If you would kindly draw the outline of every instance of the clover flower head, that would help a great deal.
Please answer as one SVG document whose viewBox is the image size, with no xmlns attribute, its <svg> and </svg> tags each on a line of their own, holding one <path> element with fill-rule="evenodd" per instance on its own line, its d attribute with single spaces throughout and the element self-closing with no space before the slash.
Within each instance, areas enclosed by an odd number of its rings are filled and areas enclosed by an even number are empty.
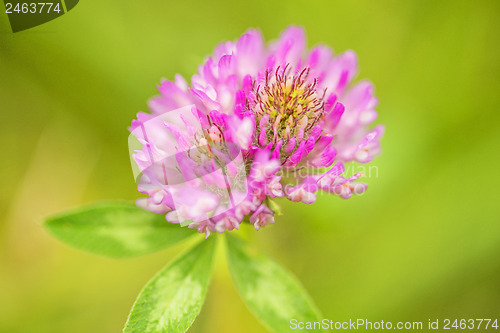
<svg viewBox="0 0 500 333">
<path fill-rule="evenodd" d="M 363 175 L 358 173 L 348 178 L 343 177 L 345 162 L 367 163 L 380 153 L 380 139 L 383 133 L 383 126 L 370 127 L 377 117 L 373 85 L 366 81 L 352 84 L 357 71 L 357 60 L 352 50 L 335 56 L 327 46 L 321 45 L 307 51 L 304 30 L 293 26 L 285 30 L 277 41 L 265 44 L 259 30 L 250 30 L 234 42 L 221 43 L 199 68 L 189 84 L 178 74 L 173 81 L 163 81 L 158 87 L 160 94 L 149 102 L 151 113 L 139 113 L 130 128 L 133 166 L 136 171 L 138 190 L 148 196 L 137 201 L 138 205 L 153 212 L 166 215 L 167 221 L 188 226 L 208 235 L 212 232 L 222 232 L 237 229 L 245 219 L 257 229 L 274 222 L 273 198 L 284 197 L 294 202 L 315 203 L 318 191 L 328 192 L 345 199 L 366 190 L 366 184 L 355 181 Z"/>
</svg>

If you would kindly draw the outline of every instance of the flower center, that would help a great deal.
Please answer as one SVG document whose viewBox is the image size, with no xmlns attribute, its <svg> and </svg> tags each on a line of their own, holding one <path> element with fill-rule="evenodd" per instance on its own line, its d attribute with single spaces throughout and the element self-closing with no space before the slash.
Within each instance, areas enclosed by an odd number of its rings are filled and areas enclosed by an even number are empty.
<svg viewBox="0 0 500 333">
<path fill-rule="evenodd" d="M 258 143 L 262 145 L 272 141 L 275 145 L 280 139 L 285 143 L 297 136 L 298 141 L 308 137 L 308 133 L 322 118 L 324 110 L 324 99 L 326 91 L 318 92 L 316 78 L 309 79 L 309 68 L 305 68 L 301 71 L 291 75 L 291 66 L 287 65 L 283 68 L 279 67 L 275 70 L 267 70 L 264 79 L 259 82 L 254 82 L 253 90 L 255 98 L 250 105 L 255 115 L 257 128 L 263 134 L 257 136 Z"/>
</svg>

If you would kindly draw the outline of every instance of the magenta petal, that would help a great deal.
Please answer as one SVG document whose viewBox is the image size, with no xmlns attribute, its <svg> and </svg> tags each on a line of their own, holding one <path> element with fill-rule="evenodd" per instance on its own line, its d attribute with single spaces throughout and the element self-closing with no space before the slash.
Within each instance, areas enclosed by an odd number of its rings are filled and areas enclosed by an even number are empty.
<svg viewBox="0 0 500 333">
<path fill-rule="evenodd" d="M 260 68 L 263 64 L 264 59 L 263 58 L 263 40 L 260 32 L 256 30 L 250 30 L 242 36 L 238 41 L 236 47 L 236 52 L 237 58 L 236 58 L 238 69 L 239 74 L 242 75 L 250 74 L 255 75 Z"/>
<path fill-rule="evenodd" d="M 303 140 L 295 151 L 289 158 L 285 164 L 288 167 L 295 167 L 302 159 L 304 155 L 304 151 L 305 143 Z"/>
<path fill-rule="evenodd" d="M 212 84 L 214 84 L 218 81 L 217 80 L 213 72 L 214 66 L 212 58 L 208 58 L 202 70 L 203 75 L 206 81 Z"/>
<path fill-rule="evenodd" d="M 225 55 L 220 58 L 218 65 L 218 78 L 221 79 L 227 78 L 229 76 L 233 73 L 233 56 L 229 55 Z"/>
<path fill-rule="evenodd" d="M 373 108 L 376 106 L 377 102 L 376 98 L 373 95 L 374 91 L 374 87 L 370 82 L 366 81 L 361 81 L 355 85 L 347 92 L 343 101 L 347 106 L 351 109 L 360 111 L 369 108 Z"/>
<path fill-rule="evenodd" d="M 309 192 L 316 192 L 318 189 L 318 185 L 316 180 L 312 177 L 307 177 L 303 182 L 301 185 L 303 188 Z"/>
<path fill-rule="evenodd" d="M 314 149 L 316 140 L 312 137 L 310 137 L 306 140 L 305 144 L 305 148 L 304 148 L 306 156 L 308 154 Z"/>
<path fill-rule="evenodd" d="M 267 70 L 272 70 L 274 67 L 276 63 L 276 57 L 273 55 L 271 55 L 267 58 L 265 68 Z"/>
<path fill-rule="evenodd" d="M 159 114 L 188 105 L 194 103 L 191 97 L 174 83 L 169 81 L 164 81 L 158 88 L 158 89 L 162 95 L 161 97 L 157 97 L 150 100 L 149 106 L 154 113 Z"/>
<path fill-rule="evenodd" d="M 315 148 L 313 152 L 314 153 L 316 153 L 322 151 L 328 146 L 330 145 L 333 139 L 333 136 L 330 134 L 324 134 L 326 135 L 322 135 L 320 139 L 315 143 Z"/>
<path fill-rule="evenodd" d="M 331 168 L 325 173 L 329 175 L 330 176 L 338 176 L 344 173 L 345 169 L 344 165 L 342 162 L 338 162 Z"/>
<path fill-rule="evenodd" d="M 332 146 L 327 146 L 325 150 L 320 154 L 310 161 L 310 164 L 315 167 L 327 167 L 331 165 L 334 161 L 336 156 L 336 149 Z"/>
<path fill-rule="evenodd" d="M 343 91 L 348 82 L 349 71 L 345 70 L 341 72 L 340 78 L 336 88 L 336 91 Z"/>
<path fill-rule="evenodd" d="M 320 136 L 322 132 L 322 127 L 319 125 L 317 125 L 311 129 L 309 133 L 309 137 L 315 139 L 313 140 L 317 140 Z"/>
<path fill-rule="evenodd" d="M 278 159 L 278 161 L 281 157 L 281 155 L 280 151 L 283 144 L 283 140 L 280 140 L 276 145 L 276 146 L 272 154 L 272 158 L 274 159 Z"/>
<path fill-rule="evenodd" d="M 203 91 L 196 89 L 191 89 L 191 94 L 192 92 L 193 96 L 197 97 L 202 104 L 202 106 L 206 107 L 208 112 L 212 111 L 213 110 L 220 110 L 221 108 L 220 104 L 211 98 Z"/>
<path fill-rule="evenodd" d="M 129 126 L 129 131 L 133 131 L 136 128 L 140 126 L 153 117 L 149 114 L 143 112 L 139 112 L 138 114 L 137 112 L 137 120 L 133 119 L 130 128 Z"/>
<path fill-rule="evenodd" d="M 284 31 L 281 35 L 276 46 L 276 59 L 279 64 L 286 64 L 288 63 L 294 65 L 299 61 L 301 56 L 305 49 L 306 41 L 305 34 L 303 28 L 294 26 L 291 26 Z"/>
<path fill-rule="evenodd" d="M 353 51 L 347 51 L 333 59 L 331 63 L 328 67 L 326 76 L 321 84 L 328 88 L 330 92 L 336 93 L 338 94 L 342 93 L 344 87 L 353 79 L 357 72 L 357 57 Z M 340 87 L 341 89 L 337 89 Z"/>
<path fill-rule="evenodd" d="M 320 45 L 312 49 L 306 61 L 306 66 L 310 67 L 314 72 L 319 72 L 323 70 L 327 66 L 330 61 L 332 57 L 332 51 L 328 46 Z"/>
<path fill-rule="evenodd" d="M 327 114 L 331 112 L 332 112 L 336 102 L 337 102 L 337 95 L 332 93 L 332 94 L 329 95 L 325 103 L 325 113 Z"/>
<path fill-rule="evenodd" d="M 256 30 L 250 30 L 243 34 L 240 38 L 237 43 L 236 48 L 238 56 L 243 55 L 254 56 L 260 55 L 260 51 L 262 50 L 263 46 L 263 40 L 260 31 Z"/>
<path fill-rule="evenodd" d="M 288 155 L 289 154 L 294 150 L 296 143 L 296 139 L 297 138 L 293 137 L 289 140 L 289 142 L 285 144 L 284 149 L 284 153 Z"/>
<path fill-rule="evenodd" d="M 212 120 L 212 123 L 220 127 L 226 127 L 226 123 L 227 115 L 222 113 L 215 110 L 213 111 L 211 111 L 209 115 L 211 120 Z"/>
<path fill-rule="evenodd" d="M 178 144 L 180 149 L 184 150 L 188 150 L 190 148 L 189 137 L 183 133 L 181 133 L 179 129 L 175 125 L 164 122 L 164 125 L 170 132 L 174 137 L 176 141 L 176 144 Z"/>
<path fill-rule="evenodd" d="M 244 90 L 238 90 L 235 95 L 235 104 L 237 105 L 244 106 L 246 102 L 246 95 Z"/>
<path fill-rule="evenodd" d="M 320 188 L 316 180 L 312 177 L 307 177 L 302 183 L 296 186 L 286 189 L 286 195 L 289 200 L 296 202 L 302 202 L 306 204 L 311 204 L 315 202 L 316 198 L 315 192 Z"/>
<path fill-rule="evenodd" d="M 368 144 L 382 136 L 384 130 L 383 126 L 377 126 L 376 128 L 364 136 L 362 140 L 358 145 L 357 149 L 362 149 L 368 145 Z"/>
<path fill-rule="evenodd" d="M 251 76 L 250 75 L 246 75 L 243 79 L 243 84 L 242 82 L 243 90 L 246 92 L 250 92 L 252 90 L 253 84 L 253 80 Z"/>
<path fill-rule="evenodd" d="M 344 113 L 345 109 L 344 105 L 340 103 L 336 103 L 332 111 L 332 112 L 325 116 L 326 117 L 325 122 L 325 126 L 329 131 L 333 131 L 337 126 L 339 123 L 341 118 Z"/>
</svg>

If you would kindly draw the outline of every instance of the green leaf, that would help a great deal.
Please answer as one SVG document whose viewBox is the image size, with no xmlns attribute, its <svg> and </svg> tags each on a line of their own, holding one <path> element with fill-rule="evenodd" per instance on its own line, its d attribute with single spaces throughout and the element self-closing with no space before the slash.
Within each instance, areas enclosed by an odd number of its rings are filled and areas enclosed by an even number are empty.
<svg viewBox="0 0 500 333">
<path fill-rule="evenodd" d="M 205 299 L 211 274 L 212 261 L 214 254 L 214 236 L 193 248 L 170 264 L 156 275 L 143 289 L 136 300 L 124 329 L 123 333 L 178 332 L 185 332 L 192 324 L 200 311 Z"/>
<path fill-rule="evenodd" d="M 295 319 L 299 322 L 319 322 L 321 317 L 315 305 L 297 279 L 282 267 L 270 259 L 264 256 L 249 250 L 242 240 L 230 235 L 227 239 L 227 253 L 229 268 L 233 279 L 244 301 L 257 318 L 272 332 L 291 332 L 291 320 Z M 306 331 L 321 332 L 321 330 L 311 330 Z"/>
<path fill-rule="evenodd" d="M 108 202 L 89 205 L 76 210 L 48 218 L 44 224 L 49 232 L 62 241 L 77 248 L 98 254 L 114 257 L 128 257 L 150 253 L 169 246 L 195 234 L 192 230 L 168 223 L 163 215 L 143 210 L 132 203 L 120 202 Z"/>
</svg>

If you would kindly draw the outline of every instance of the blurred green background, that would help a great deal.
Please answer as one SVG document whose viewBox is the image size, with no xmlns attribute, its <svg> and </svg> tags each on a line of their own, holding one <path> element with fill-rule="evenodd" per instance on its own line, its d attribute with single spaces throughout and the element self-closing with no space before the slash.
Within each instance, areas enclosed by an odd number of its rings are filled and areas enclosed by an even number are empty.
<svg viewBox="0 0 500 333">
<path fill-rule="evenodd" d="M 0 229 L 0 332 L 73 332 L 120 332 L 135 298 L 146 281 L 185 246 L 180 245 L 168 250 L 131 260 L 112 260 L 71 249 L 49 236 L 39 225 L 42 218 L 59 210 L 102 199 L 136 199 L 137 195 L 129 161 L 126 130 L 136 112 L 146 109 L 146 101 L 157 92 L 155 86 L 163 78 L 172 79 L 177 72 L 189 78 L 218 41 L 237 39 L 248 27 L 260 28 L 267 40 L 274 39 L 288 24 L 304 25 L 311 46 L 322 41 L 340 52 L 351 48 L 357 52 L 361 71 L 357 78 L 369 78 L 375 85 L 380 102 L 378 123 L 386 124 L 382 155 L 371 164 L 379 171 L 367 180 L 370 188 L 365 195 L 345 201 L 336 197 L 322 196 L 315 205 L 286 204 L 276 224 L 252 234 L 257 247 L 295 272 L 316 301 L 325 318 L 337 321 L 360 318 L 390 321 L 500 317 L 500 230 L 499 179 L 500 1 L 288 1 L 284 2 L 186 1 L 159 0 L 110 2 L 83 0 L 70 13 L 34 29 L 12 35 L 5 12 L 0 14 L 0 150 L 1 154 Z M 240 300 L 223 261 L 219 260 L 206 304 L 190 332 L 265 332 Z"/>
</svg>

